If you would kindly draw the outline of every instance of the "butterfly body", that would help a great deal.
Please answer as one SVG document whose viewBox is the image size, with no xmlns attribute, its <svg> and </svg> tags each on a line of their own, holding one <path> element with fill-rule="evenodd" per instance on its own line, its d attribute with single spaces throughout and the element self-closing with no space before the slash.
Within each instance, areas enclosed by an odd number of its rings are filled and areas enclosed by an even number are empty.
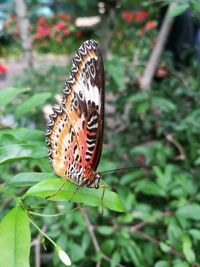
<svg viewBox="0 0 200 267">
<path fill-rule="evenodd" d="M 56 173 L 60 176 L 69 180 L 77 185 L 78 187 L 83 186 L 98 188 L 98 184 L 101 176 L 96 170 L 99 162 L 102 148 L 104 105 L 104 75 L 102 58 L 96 42 L 92 40 L 88 40 L 82 44 L 73 60 L 72 69 L 62 96 L 63 100 L 59 109 L 53 109 L 54 113 L 50 117 L 50 121 L 47 128 L 46 139 L 49 150 L 49 159 Z"/>
</svg>

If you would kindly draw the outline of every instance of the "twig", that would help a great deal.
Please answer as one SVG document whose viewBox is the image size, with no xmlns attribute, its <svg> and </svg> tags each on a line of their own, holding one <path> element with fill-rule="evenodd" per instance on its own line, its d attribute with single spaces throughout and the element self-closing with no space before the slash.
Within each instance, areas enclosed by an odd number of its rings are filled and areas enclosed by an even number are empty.
<svg viewBox="0 0 200 267">
<path fill-rule="evenodd" d="M 160 246 L 161 242 L 161 241 L 141 231 L 136 229 L 133 229 L 135 230 L 131 232 L 133 232 L 137 235 L 143 238 L 144 239 L 149 241 L 158 246 Z M 169 249 L 168 252 L 169 253 L 180 258 L 180 259 L 187 260 L 185 256 L 182 254 L 176 251 L 172 246 L 168 246 Z M 191 266 L 195 267 L 196 266 L 200 266 L 200 264 L 197 262 L 193 262 Z"/>
<path fill-rule="evenodd" d="M 32 241 L 32 245 L 34 245 L 35 249 L 35 267 L 40 267 L 41 265 L 41 247 L 40 242 L 41 244 L 41 234 L 39 233 L 36 238 Z M 42 229 L 43 232 L 44 230 L 44 233 L 47 229 L 47 225 L 44 225 Z"/>
<path fill-rule="evenodd" d="M 146 91 L 148 90 L 150 85 L 156 68 L 161 54 L 163 50 L 173 22 L 173 18 L 170 18 L 169 15 L 172 9 L 173 10 L 177 5 L 177 3 L 171 3 L 169 6 L 169 7 L 165 16 L 165 18 L 160 31 L 158 35 L 156 44 L 154 49 L 153 50 L 149 60 L 146 67 L 144 71 L 143 77 L 141 77 L 139 82 L 142 90 Z"/>
<path fill-rule="evenodd" d="M 139 223 L 129 228 L 129 231 L 132 233 L 134 233 L 139 236 L 149 241 L 158 246 L 160 246 L 161 242 L 155 238 L 145 233 L 140 230 L 139 229 L 143 228 L 146 224 L 150 223 L 150 222 L 153 218 L 152 216 L 151 218 L 145 221 Z M 168 253 L 173 254 L 173 255 L 185 260 L 186 260 L 186 257 L 182 254 L 178 252 L 171 246 L 169 246 L 169 248 Z M 159 218 L 167 216 L 172 216 L 173 214 L 173 212 L 169 211 L 165 212 L 164 212 L 159 215 Z M 198 266 L 197 263 L 193 263 L 194 265 L 192 266 Z"/>
<path fill-rule="evenodd" d="M 161 241 L 160 241 L 153 237 L 139 230 L 138 230 L 134 232 L 136 233 L 136 234 L 145 239 L 149 241 L 158 246 L 160 246 Z M 185 260 L 186 260 L 186 257 L 180 253 L 176 251 L 175 251 L 173 247 L 169 246 L 169 248 L 168 253 L 173 254 L 173 255 Z"/>
<path fill-rule="evenodd" d="M 84 219 L 86 222 L 88 229 L 89 234 L 91 238 L 96 252 L 101 252 L 102 256 L 103 259 L 108 262 L 111 262 L 111 260 L 108 256 L 103 253 L 101 251 L 96 237 L 94 231 L 94 227 L 89 218 L 85 208 L 80 208 L 80 210 L 84 218 Z M 120 264 L 117 265 L 120 267 L 125 267 L 124 265 Z M 96 265 L 96 267 L 98 266 L 98 267 L 101 265 Z"/>
<path fill-rule="evenodd" d="M 189 88 L 189 85 L 185 79 L 185 78 L 181 75 L 182 74 L 174 70 L 168 70 L 169 72 L 182 82 L 185 87 L 188 88 Z"/>
<path fill-rule="evenodd" d="M 181 145 L 177 140 L 175 140 L 171 134 L 166 134 L 166 140 L 175 146 L 179 152 L 179 155 L 174 158 L 177 160 L 182 160 L 182 161 L 186 159 L 186 157 L 184 149 Z"/>
<path fill-rule="evenodd" d="M 135 232 L 142 228 L 146 225 L 150 223 L 151 223 L 151 221 L 156 219 L 160 220 L 162 217 L 166 217 L 174 215 L 173 214 L 173 212 L 171 211 L 168 211 L 164 212 L 157 214 L 156 215 L 151 217 L 148 219 L 138 223 L 130 227 L 129 230 L 131 232 Z"/>
<path fill-rule="evenodd" d="M 99 252 L 100 250 L 100 248 L 98 242 L 94 233 L 94 227 L 90 221 L 86 211 L 85 208 L 81 208 L 80 210 L 83 215 L 84 218 L 87 224 L 88 228 L 89 235 L 90 235 L 94 246 L 96 251 Z"/>
</svg>

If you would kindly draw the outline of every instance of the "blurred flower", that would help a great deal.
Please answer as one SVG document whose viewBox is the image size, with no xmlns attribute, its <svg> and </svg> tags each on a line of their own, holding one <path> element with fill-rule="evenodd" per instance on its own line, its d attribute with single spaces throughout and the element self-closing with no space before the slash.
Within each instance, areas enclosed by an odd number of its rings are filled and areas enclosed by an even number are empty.
<svg viewBox="0 0 200 267">
<path fill-rule="evenodd" d="M 57 251 L 60 259 L 66 266 L 70 266 L 71 265 L 71 261 L 69 257 L 65 251 L 64 251 L 59 247 L 58 246 Z"/>
<path fill-rule="evenodd" d="M 81 39 L 83 36 L 83 32 L 81 30 L 77 30 L 76 34 L 77 38 Z"/>
<path fill-rule="evenodd" d="M 144 25 L 145 30 L 150 30 L 155 28 L 156 26 L 156 21 L 148 21 L 145 25 L 145 27 Z"/>
<path fill-rule="evenodd" d="M 46 24 L 46 18 L 43 16 L 42 16 L 38 19 L 37 24 L 41 26 L 47 25 Z"/>
<path fill-rule="evenodd" d="M 65 29 L 65 24 L 63 22 L 59 21 L 55 24 L 54 28 L 59 31 L 63 30 L 64 27 Z"/>
<path fill-rule="evenodd" d="M 135 12 L 135 21 L 138 22 L 139 22 L 143 20 L 148 16 L 148 12 L 144 10 L 140 10 L 140 11 Z"/>
<path fill-rule="evenodd" d="M 63 42 L 62 41 L 62 35 L 57 35 L 56 37 L 56 41 L 59 43 Z"/>
<path fill-rule="evenodd" d="M 101 20 L 100 16 L 93 16 L 91 17 L 80 17 L 76 19 L 75 24 L 76 27 L 92 27 L 97 25 Z"/>
<path fill-rule="evenodd" d="M 141 155 L 136 155 L 135 160 L 137 164 L 144 165 L 146 160 L 145 156 Z"/>
<path fill-rule="evenodd" d="M 6 74 L 8 71 L 8 69 L 5 65 L 1 64 L 0 65 L 0 74 Z"/>
<path fill-rule="evenodd" d="M 139 31 L 140 35 L 142 35 L 143 36 L 145 31 L 143 30 L 145 29 L 140 29 Z"/>
<path fill-rule="evenodd" d="M 59 12 L 59 17 L 64 20 L 69 21 L 71 18 L 69 14 L 62 12 L 60 14 Z"/>
<path fill-rule="evenodd" d="M 67 27 L 66 26 L 63 30 L 63 32 L 65 36 L 69 36 L 70 34 L 69 28 Z"/>
<path fill-rule="evenodd" d="M 129 22 L 129 23 L 133 21 L 133 13 L 129 11 L 124 11 L 121 16 L 124 21 Z"/>
<path fill-rule="evenodd" d="M 51 28 L 50 26 L 41 26 L 36 29 L 36 33 L 38 38 L 42 38 L 48 36 L 50 34 Z"/>
</svg>

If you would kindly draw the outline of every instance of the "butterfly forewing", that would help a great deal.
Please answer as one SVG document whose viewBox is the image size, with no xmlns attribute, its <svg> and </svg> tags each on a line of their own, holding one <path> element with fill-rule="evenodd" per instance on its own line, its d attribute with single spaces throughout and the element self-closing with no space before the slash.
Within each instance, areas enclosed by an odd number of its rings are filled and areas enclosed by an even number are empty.
<svg viewBox="0 0 200 267">
<path fill-rule="evenodd" d="M 51 115 L 46 134 L 47 138 L 47 142 L 49 149 L 49 157 L 52 165 L 55 171 L 59 176 L 67 178 L 79 186 L 84 185 L 87 180 L 92 178 L 91 174 L 95 171 L 98 165 L 102 148 L 103 123 L 104 103 L 104 73 L 102 60 L 96 41 L 90 40 L 82 44 L 73 60 L 72 69 L 69 77 L 66 83 L 66 87 L 63 93 L 63 99 L 61 107 L 58 109 L 54 109 L 54 114 Z M 90 184 L 94 183 L 91 179 Z"/>
</svg>

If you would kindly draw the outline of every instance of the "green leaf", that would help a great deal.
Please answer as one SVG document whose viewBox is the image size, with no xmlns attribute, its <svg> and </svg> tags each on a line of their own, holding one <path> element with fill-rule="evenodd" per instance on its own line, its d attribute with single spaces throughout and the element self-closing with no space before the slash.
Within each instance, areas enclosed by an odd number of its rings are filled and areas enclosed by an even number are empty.
<svg viewBox="0 0 200 267">
<path fill-rule="evenodd" d="M 31 242 L 31 238 L 29 224 L 29 219 L 27 214 L 19 205 L 10 211 L 4 218 L 0 224 L 0 262 L 1 267 L 29 267 L 29 258 Z"/>
<path fill-rule="evenodd" d="M 171 11 L 169 14 L 170 17 L 175 17 L 182 14 L 183 13 L 189 8 L 189 4 L 187 3 L 183 4 L 180 4 L 172 10 Z"/>
<path fill-rule="evenodd" d="M 111 254 L 115 247 L 115 241 L 111 239 L 107 239 L 105 238 L 103 242 L 101 244 L 101 251 L 106 254 L 108 255 Z"/>
<path fill-rule="evenodd" d="M 147 92 L 139 92 L 141 93 L 137 93 L 132 96 L 130 96 L 127 100 L 128 102 L 135 103 L 146 101 L 145 102 L 149 99 L 149 96 Z"/>
<path fill-rule="evenodd" d="M 39 130 L 35 129 L 25 128 L 18 128 L 14 129 L 4 129 L 0 131 L 0 139 L 1 139 L 3 135 L 10 135 L 14 137 L 18 140 L 22 142 L 27 142 L 31 143 L 39 141 L 44 141 L 44 131 Z"/>
<path fill-rule="evenodd" d="M 48 154 L 47 149 L 46 147 L 45 147 L 41 144 L 37 146 L 36 145 L 24 144 L 18 144 L 14 145 L 10 145 L 6 146 L 0 148 L 0 165 L 4 163 L 11 162 L 24 159 L 38 159 L 47 157 Z"/>
<path fill-rule="evenodd" d="M 169 247 L 166 243 L 162 242 L 160 242 L 160 247 L 163 252 L 168 253 L 170 248 Z"/>
<path fill-rule="evenodd" d="M 129 255 L 130 255 L 131 259 L 135 266 L 140 267 L 141 267 L 141 264 L 143 267 L 142 262 L 142 256 L 140 248 L 137 246 L 135 242 L 131 241 L 127 246 L 127 248 L 126 248 Z"/>
<path fill-rule="evenodd" d="M 51 93 L 38 93 L 29 98 L 16 108 L 15 115 L 15 116 L 18 120 L 21 116 L 30 112 L 37 107 L 42 105 L 47 99 L 51 97 Z"/>
<path fill-rule="evenodd" d="M 73 242 L 71 242 L 69 252 L 70 257 L 72 261 L 72 262 L 76 262 L 82 260 L 80 259 L 84 259 L 85 255 L 85 252 L 81 246 Z"/>
<path fill-rule="evenodd" d="M 115 267 L 119 265 L 121 258 L 119 252 L 116 251 L 116 253 L 115 251 L 111 259 L 111 267 Z"/>
<path fill-rule="evenodd" d="M 105 190 L 104 197 L 103 194 L 103 188 L 96 189 L 92 188 L 79 188 L 76 193 L 76 186 L 72 183 L 70 181 L 58 178 L 53 179 L 49 179 L 41 182 L 35 185 L 28 190 L 24 196 L 25 197 L 30 196 L 34 196 L 44 198 L 51 196 L 50 200 L 59 201 L 67 201 L 65 200 L 76 202 L 83 203 L 90 206 L 102 206 L 102 196 L 103 196 L 103 204 L 105 208 L 116 211 L 120 212 L 124 212 L 124 208 L 119 197 L 116 193 L 111 191 L 107 187 Z M 53 194 L 57 194 L 53 196 Z"/>
<path fill-rule="evenodd" d="M 156 107 L 165 112 L 168 112 L 176 110 L 176 105 L 169 100 L 165 99 L 166 98 L 157 97 L 153 97 L 152 99 L 152 103 L 154 107 Z"/>
<path fill-rule="evenodd" d="M 183 248 L 183 252 L 188 262 L 193 263 L 195 260 L 195 255 L 192 249 L 192 244 L 191 240 L 189 236 L 185 234 L 185 235 L 182 236 Z"/>
<path fill-rule="evenodd" d="M 111 235 L 113 232 L 113 228 L 111 226 L 107 226 L 103 225 L 105 226 L 99 226 L 97 229 L 98 232 L 103 235 Z"/>
<path fill-rule="evenodd" d="M 157 180 L 158 185 L 164 189 L 165 191 L 167 188 L 167 187 L 170 183 L 172 179 L 172 175 L 173 167 L 170 165 L 166 165 L 164 172 L 162 172 L 161 168 L 158 166 L 153 167 L 154 173 L 156 174 Z"/>
<path fill-rule="evenodd" d="M 56 175 L 52 173 L 44 173 L 34 172 L 23 172 L 25 173 L 20 173 L 14 176 L 9 180 L 8 180 L 7 184 L 8 184 L 12 186 L 18 187 L 27 186 L 31 186 L 41 181 L 46 180 L 51 178 L 55 178 Z"/>
<path fill-rule="evenodd" d="M 163 196 L 165 195 L 165 193 L 162 188 L 161 188 L 155 183 L 151 181 L 142 181 L 140 182 L 139 182 L 135 189 L 138 193 L 138 191 L 148 195 Z"/>
<path fill-rule="evenodd" d="M 196 229 L 191 229 L 188 231 L 189 233 L 194 239 L 199 240 L 200 240 L 200 230 Z"/>
<path fill-rule="evenodd" d="M 0 90 L 0 106 L 1 108 L 6 106 L 6 105 L 10 103 L 15 99 L 17 95 L 31 90 L 30 88 L 7 88 L 3 90 Z"/>
<path fill-rule="evenodd" d="M 192 110 L 186 117 L 182 119 L 180 124 L 175 125 L 174 127 L 177 131 L 181 131 L 190 129 L 191 133 L 199 133 L 200 125 L 200 109 L 195 109 L 197 110 Z"/>
<path fill-rule="evenodd" d="M 139 113 L 144 113 L 148 111 L 150 107 L 150 103 L 147 101 L 139 103 L 138 103 L 136 107 L 136 112 Z"/>
<path fill-rule="evenodd" d="M 173 267 L 191 267 L 186 261 L 180 260 L 176 260 L 173 265 Z"/>
<path fill-rule="evenodd" d="M 200 205 L 196 203 L 191 203 L 193 204 L 189 204 L 182 207 L 177 210 L 176 214 L 179 218 L 180 217 L 187 219 L 191 219 L 199 221 L 200 219 Z"/>
<path fill-rule="evenodd" d="M 161 260 L 157 262 L 154 266 L 155 267 L 169 267 L 169 263 L 166 261 Z"/>
<path fill-rule="evenodd" d="M 129 172 L 123 175 L 120 180 L 120 184 L 123 185 L 129 185 L 133 182 L 135 182 L 133 181 L 139 177 L 141 177 L 142 173 L 140 169 L 139 171 Z"/>
<path fill-rule="evenodd" d="M 110 75 L 111 76 L 118 87 L 119 89 L 124 88 L 125 70 L 125 68 L 123 62 L 119 62 L 119 57 L 114 56 L 111 61 L 108 61 L 106 65 L 107 66 L 107 70 Z"/>
</svg>

